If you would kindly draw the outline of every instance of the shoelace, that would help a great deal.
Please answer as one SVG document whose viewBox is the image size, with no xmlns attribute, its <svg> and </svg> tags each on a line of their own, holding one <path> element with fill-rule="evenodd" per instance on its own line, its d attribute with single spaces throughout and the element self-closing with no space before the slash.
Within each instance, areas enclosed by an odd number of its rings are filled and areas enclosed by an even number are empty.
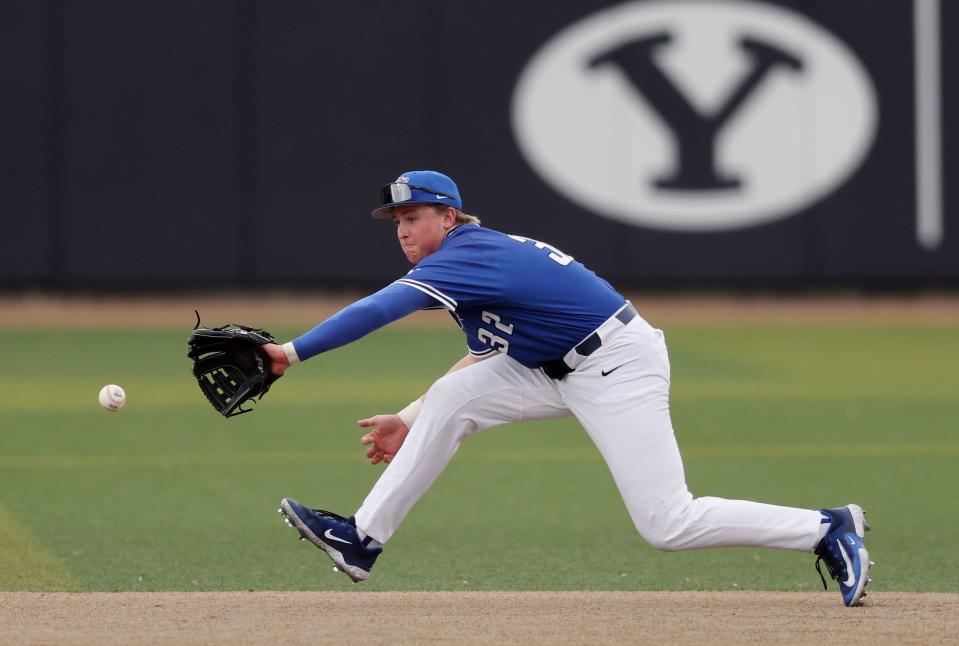
<svg viewBox="0 0 959 646">
<path fill-rule="evenodd" d="M 820 562 L 824 559 L 820 556 L 815 563 L 815 565 L 817 572 L 820 576 L 824 587 L 824 590 L 828 590 L 828 587 L 826 583 L 825 578 L 821 571 Z M 835 579 L 836 577 L 835 573 L 831 571 L 828 561 L 826 566 L 831 578 Z"/>
<path fill-rule="evenodd" d="M 349 524 L 348 519 L 338 514 L 326 510 L 311 508 L 311 511 L 321 516 L 332 518 L 339 521 L 344 522 Z"/>
<path fill-rule="evenodd" d="M 843 571 L 846 565 L 840 561 L 841 556 L 838 552 L 835 540 L 829 540 L 822 552 L 817 548 L 816 553 L 818 557 L 815 565 L 816 569 L 820 576 L 825 590 L 828 589 L 824 576 L 821 571 L 820 562 L 824 562 L 828 572 L 833 580 L 838 580 L 846 574 Z M 842 563 L 841 565 L 834 565 L 834 563 Z"/>
</svg>

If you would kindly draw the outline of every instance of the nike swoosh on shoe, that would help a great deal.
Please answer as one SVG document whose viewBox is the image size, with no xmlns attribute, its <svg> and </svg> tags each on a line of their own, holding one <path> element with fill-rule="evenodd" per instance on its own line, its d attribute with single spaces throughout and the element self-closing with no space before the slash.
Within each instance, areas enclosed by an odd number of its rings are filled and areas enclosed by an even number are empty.
<svg viewBox="0 0 959 646">
<path fill-rule="evenodd" d="M 350 540 L 345 540 L 340 538 L 333 535 L 331 529 L 327 529 L 324 533 L 324 537 L 331 540 L 347 544 L 351 544 Z"/>
<path fill-rule="evenodd" d="M 841 583 L 847 587 L 851 587 L 855 582 L 855 578 L 853 569 L 853 565 L 848 555 L 844 545 L 840 541 L 839 545 L 840 551 L 845 562 L 847 571 L 847 580 Z"/>
</svg>

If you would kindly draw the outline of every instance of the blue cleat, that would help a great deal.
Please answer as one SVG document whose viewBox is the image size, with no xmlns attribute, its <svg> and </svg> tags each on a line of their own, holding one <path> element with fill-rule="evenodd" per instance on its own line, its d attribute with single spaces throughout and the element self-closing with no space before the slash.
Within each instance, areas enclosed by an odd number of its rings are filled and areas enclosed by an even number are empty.
<svg viewBox="0 0 959 646">
<path fill-rule="evenodd" d="M 865 531 L 871 529 L 866 522 L 864 512 L 858 505 L 851 504 L 844 507 L 822 510 L 831 520 L 830 529 L 813 551 L 818 557 L 816 567 L 826 588 L 826 583 L 820 568 L 820 561 L 824 562 L 831 577 L 837 581 L 846 606 L 857 606 L 866 595 L 865 588 L 870 581 L 869 572 L 872 563 L 864 543 Z"/>
<path fill-rule="evenodd" d="M 285 516 L 287 524 L 298 530 L 302 540 L 308 540 L 325 552 L 335 564 L 334 571 L 339 569 L 349 576 L 354 583 L 365 580 L 369 577 L 370 571 L 382 548 L 367 548 L 358 536 L 354 518 L 345 518 L 334 513 L 317 509 L 309 509 L 292 499 L 284 498 L 280 504 L 279 512 Z"/>
</svg>

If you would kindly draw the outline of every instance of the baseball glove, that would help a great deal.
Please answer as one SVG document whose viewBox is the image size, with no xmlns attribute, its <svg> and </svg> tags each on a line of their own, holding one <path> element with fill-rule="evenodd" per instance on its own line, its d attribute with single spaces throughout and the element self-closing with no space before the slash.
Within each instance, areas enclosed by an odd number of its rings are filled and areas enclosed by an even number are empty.
<svg viewBox="0 0 959 646">
<path fill-rule="evenodd" d="M 261 345 L 275 342 L 274 337 L 266 331 L 242 325 L 232 324 L 216 328 L 199 327 L 199 315 L 197 315 L 197 324 L 188 340 L 189 349 L 187 355 L 194 363 L 192 371 L 203 393 L 216 410 L 226 418 L 252 411 L 253 407 L 244 409 L 242 404 L 257 397 L 261 399 L 279 377 L 270 372 L 271 361 Z"/>
</svg>

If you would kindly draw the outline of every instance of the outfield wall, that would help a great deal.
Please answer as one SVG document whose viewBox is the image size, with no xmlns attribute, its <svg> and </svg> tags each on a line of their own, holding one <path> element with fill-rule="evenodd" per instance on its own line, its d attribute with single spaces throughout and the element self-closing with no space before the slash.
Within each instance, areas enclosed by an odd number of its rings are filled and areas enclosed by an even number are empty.
<svg viewBox="0 0 959 646">
<path fill-rule="evenodd" d="M 1 0 L 0 5 L 0 170 L 0 287 L 110 288 L 244 285 L 331 288 L 381 283 L 407 270 L 388 224 L 367 218 L 380 186 L 408 168 L 443 168 L 459 180 L 466 207 L 493 227 L 549 241 L 619 284 L 634 286 L 959 285 L 959 228 L 952 214 L 959 203 L 957 130 L 959 3 L 934 0 L 753 1 L 649 0 L 623 4 L 583 1 L 454 3 L 418 0 L 403 5 L 367 0 L 350 3 L 159 0 Z"/>
</svg>

